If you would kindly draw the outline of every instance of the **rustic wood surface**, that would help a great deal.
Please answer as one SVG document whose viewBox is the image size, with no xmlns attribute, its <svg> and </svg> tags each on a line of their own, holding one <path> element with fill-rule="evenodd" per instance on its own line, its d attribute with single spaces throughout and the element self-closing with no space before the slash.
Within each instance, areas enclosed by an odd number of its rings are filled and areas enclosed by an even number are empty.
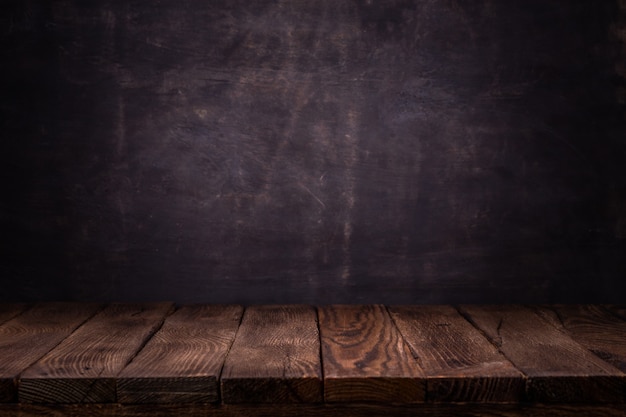
<svg viewBox="0 0 626 417">
<path fill-rule="evenodd" d="M 484 332 L 506 357 L 529 378 L 528 400 L 543 402 L 621 402 L 625 400 L 626 386 L 625 375 L 621 371 L 594 355 L 567 335 L 544 320 L 531 309 L 517 306 L 473 306 L 461 306 L 461 311 L 467 315 L 468 319 Z"/>
<path fill-rule="evenodd" d="M 116 401 L 115 378 L 136 354 L 147 340 L 162 323 L 165 316 L 173 308 L 171 303 L 156 303 L 152 304 L 112 304 L 92 318 L 21 375 L 18 394 L 20 401 L 28 403 L 96 403 Z"/>
<path fill-rule="evenodd" d="M 227 353 L 231 346 L 241 319 L 243 308 L 239 306 L 184 306 L 167 318 L 163 326 L 117 378 L 117 398 L 119 403 L 150 403 L 215 402 L 219 400 L 218 380 Z"/>
<path fill-rule="evenodd" d="M 425 386 L 424 375 L 411 354 L 400 333 L 391 320 L 384 306 L 377 305 L 365 306 L 327 306 L 318 308 L 323 362 L 325 402 L 354 402 L 371 401 L 394 403 L 410 403 L 423 402 L 425 397 Z"/>
<path fill-rule="evenodd" d="M 19 304 L 0 304 L 0 325 L 18 315 L 28 308 L 28 305 L 23 303 Z"/>
<path fill-rule="evenodd" d="M 606 306 L 605 306 L 608 310 L 626 320 L 626 305 L 608 305 Z"/>
<path fill-rule="evenodd" d="M 421 404 L 412 406 L 376 404 L 314 404 L 233 405 L 206 405 L 190 404 L 186 405 L 170 404 L 148 405 L 86 404 L 81 406 L 71 405 L 38 405 L 26 404 L 20 405 L 6 404 L 0 406 L 0 417 L 170 417 L 174 416 L 197 417 L 374 417 L 623 417 L 626 413 L 626 404 L 587 405 L 583 404 L 572 405 L 556 404 L 547 405 L 537 404 L 530 405 L 482 404 Z"/>
<path fill-rule="evenodd" d="M 319 335 L 315 308 L 308 306 L 253 306 L 246 309 L 235 340 L 223 368 L 221 381 L 222 385 L 222 396 L 224 403 L 266 403 L 285 402 L 308 403 L 322 402 L 322 382 Z"/>
<path fill-rule="evenodd" d="M 553 306 L 537 307 L 538 312 L 556 327 L 565 331 L 576 341 L 604 360 L 626 373 L 626 320 L 616 319 L 615 315 L 601 306 L 591 305 L 557 305 Z"/>
<path fill-rule="evenodd" d="M 504 356 L 452 307 L 448 306 L 392 306 L 389 311 L 427 377 L 427 397 L 429 401 L 438 402 L 520 402 L 523 398 L 526 382 L 523 376 Z"/>
<path fill-rule="evenodd" d="M 38 304 L 0 325 L 0 371 L 4 377 L 0 415 L 79 415 L 147 415 L 169 409 L 190 415 L 286 415 L 297 410 L 298 415 L 384 415 L 419 415 L 429 409 L 436 415 L 498 416 L 543 415 L 565 416 L 577 408 L 566 405 L 575 401 L 589 415 L 618 415 L 625 407 L 626 377 L 618 368 L 623 362 L 624 320 L 605 306 L 477 306 L 440 306 L 331 305 L 316 307 L 301 305 L 231 306 L 197 305 L 174 308 L 170 303 L 97 305 L 53 303 Z"/>
<path fill-rule="evenodd" d="M 16 379 L 24 370 L 46 354 L 72 333 L 75 329 L 96 312 L 99 306 L 95 304 L 46 303 L 36 305 L 22 314 L 0 326 L 0 402 L 14 401 L 17 393 Z"/>
</svg>

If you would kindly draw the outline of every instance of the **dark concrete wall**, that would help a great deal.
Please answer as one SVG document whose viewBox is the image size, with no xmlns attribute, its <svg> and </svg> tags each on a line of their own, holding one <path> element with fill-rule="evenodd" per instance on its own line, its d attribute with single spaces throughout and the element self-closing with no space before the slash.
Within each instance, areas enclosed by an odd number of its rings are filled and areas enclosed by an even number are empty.
<svg viewBox="0 0 626 417">
<path fill-rule="evenodd" d="M 2 2 L 1 22 L 2 226 L 1 300 L 153 300 L 260 303 L 265 302 L 623 302 L 626 246 L 626 150 L 624 122 L 625 27 L 624 1 L 490 0 L 317 0 L 140 0 L 118 1 L 27 0 Z"/>
</svg>

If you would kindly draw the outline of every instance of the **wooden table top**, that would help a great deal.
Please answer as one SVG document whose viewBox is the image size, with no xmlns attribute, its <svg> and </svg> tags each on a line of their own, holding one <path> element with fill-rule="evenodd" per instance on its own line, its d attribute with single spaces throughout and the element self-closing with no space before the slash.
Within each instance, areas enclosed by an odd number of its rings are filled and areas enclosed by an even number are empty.
<svg viewBox="0 0 626 417">
<path fill-rule="evenodd" d="M 344 305 L 319 306 L 291 305 L 236 306 L 232 305 L 186 305 L 177 307 L 170 303 L 110 304 L 47 303 L 32 305 L 0 305 L 0 403 L 27 406 L 63 404 L 213 404 L 217 405 L 274 404 L 328 405 L 357 404 L 410 406 L 434 404 L 624 404 L 626 397 L 626 306 L 573 305 L 525 306 L 502 305 L 420 306 Z"/>
</svg>

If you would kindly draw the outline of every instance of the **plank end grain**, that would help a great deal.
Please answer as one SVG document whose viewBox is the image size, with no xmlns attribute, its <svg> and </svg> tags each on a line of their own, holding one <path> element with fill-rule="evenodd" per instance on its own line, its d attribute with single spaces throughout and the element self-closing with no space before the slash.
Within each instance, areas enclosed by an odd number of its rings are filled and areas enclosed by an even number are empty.
<svg viewBox="0 0 626 417">
<path fill-rule="evenodd" d="M 517 403 L 523 400 L 525 396 L 526 381 L 523 377 L 513 376 L 501 376 L 490 375 L 482 377 L 470 377 L 466 376 L 450 377 L 429 377 L 426 382 L 427 386 L 427 393 L 428 401 L 434 403 L 453 403 L 457 402 L 480 403 Z"/>
<path fill-rule="evenodd" d="M 117 385 L 117 394 L 118 402 L 122 404 L 141 404 L 174 403 L 178 404 L 193 403 L 214 403 L 219 401 L 218 382 L 216 376 L 207 376 L 205 377 L 172 377 L 142 378 L 140 377 L 118 380 Z"/>
<path fill-rule="evenodd" d="M 423 379 L 395 377 L 343 377 L 339 378 L 327 377 L 324 381 L 324 398 L 327 403 L 375 403 L 398 404 L 412 404 L 423 403 L 425 400 L 426 385 Z"/>
<path fill-rule="evenodd" d="M 376 305 L 333 305 L 318 308 L 324 372 L 324 393 L 326 402 L 365 402 L 416 403 L 423 402 L 425 398 L 425 382 L 422 372 L 384 306 Z"/>
<path fill-rule="evenodd" d="M 222 395 L 225 403 L 249 403 L 268 404 L 273 403 L 277 404 L 292 403 L 320 403 L 322 400 L 322 392 L 321 379 L 317 377 L 282 378 L 278 377 L 266 377 L 264 378 L 230 378 L 222 379 Z"/>
<path fill-rule="evenodd" d="M 164 403 L 215 402 L 219 401 L 218 379 L 227 353 L 231 346 L 241 319 L 243 308 L 239 306 L 199 305 L 193 305 L 182 307 L 166 319 L 162 327 L 118 377 L 117 394 L 119 403 Z"/>
<path fill-rule="evenodd" d="M 36 403 L 43 404 L 52 403 L 65 404 L 88 403 L 97 403 L 112 402 L 115 397 L 115 380 L 112 378 L 47 378 L 45 375 L 40 378 L 29 378 L 21 380 L 19 386 L 19 401 L 22 403 Z"/>
<path fill-rule="evenodd" d="M 552 375 L 544 377 L 537 376 L 529 378 L 527 392 L 528 400 L 532 402 L 549 403 L 586 403 L 590 404 L 607 403 L 615 403 L 626 402 L 626 378 L 621 375 L 592 375 L 587 376 L 575 375 L 568 375 L 558 376 Z"/>
<path fill-rule="evenodd" d="M 222 398 L 224 403 L 316 403 L 322 401 L 322 378 L 320 358 L 320 347 L 316 313 L 314 307 L 302 305 L 251 306 L 246 309 L 234 342 L 225 362 L 221 379 Z"/>
<path fill-rule="evenodd" d="M 243 404 L 235 405 L 195 404 L 174 404 L 161 404 L 126 405 L 118 404 L 44 404 L 0 404 L 0 417 L 170 417 L 175 416 L 196 417 L 372 417 L 557 417 L 624 417 L 626 413 L 626 404 L 550 404 L 426 404 L 404 405 L 374 404 Z"/>
</svg>

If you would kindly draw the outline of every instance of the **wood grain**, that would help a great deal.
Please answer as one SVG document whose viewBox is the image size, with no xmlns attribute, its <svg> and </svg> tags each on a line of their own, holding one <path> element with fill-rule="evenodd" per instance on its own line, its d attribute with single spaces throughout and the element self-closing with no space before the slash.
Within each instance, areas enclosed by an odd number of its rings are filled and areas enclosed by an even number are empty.
<svg viewBox="0 0 626 417">
<path fill-rule="evenodd" d="M 82 323 L 95 313 L 100 306 L 96 304 L 45 303 L 36 305 L 22 314 L 17 316 L 0 326 L 0 402 L 15 401 L 17 393 L 16 378 L 29 366 L 41 358 L 64 339 Z"/>
<path fill-rule="evenodd" d="M 427 401 L 440 402 L 518 402 L 523 399 L 525 378 L 490 342 L 452 307 L 448 306 L 392 306 L 390 310 L 391 315 L 416 357 L 427 378 Z"/>
<path fill-rule="evenodd" d="M 0 405 L 0 417 L 170 417 L 174 416 L 197 417 L 377 417 L 560 417 L 623 417 L 626 413 L 626 404 L 591 405 L 581 404 L 572 405 L 556 404 L 547 405 L 537 404 L 512 405 L 502 404 L 426 404 L 415 405 L 353 404 L 274 404 L 270 405 L 254 404 L 223 405 L 201 404 L 118 405 L 112 404 L 56 405 L 10 404 Z"/>
<path fill-rule="evenodd" d="M 0 304 L 0 325 L 9 320 L 15 317 L 24 311 L 28 306 L 27 304 L 6 304 L 2 303 L 4 304 Z"/>
<path fill-rule="evenodd" d="M 506 357 L 530 379 L 527 388 L 528 399 L 532 401 L 549 402 L 623 402 L 626 380 L 624 374 L 616 368 L 598 358 L 570 337 L 539 317 L 533 310 L 519 306 L 473 306 L 460 307 L 464 315 L 487 335 Z"/>
<path fill-rule="evenodd" d="M 200 403 L 215 402 L 219 400 L 218 380 L 227 353 L 233 341 L 244 309 L 239 306 L 196 306 L 184 306 L 167 318 L 162 327 L 117 378 L 117 397 L 119 403 L 180 403 L 193 402 Z"/>
<path fill-rule="evenodd" d="M 383 305 L 336 305 L 318 308 L 324 375 L 324 399 L 328 402 L 363 402 L 412 403 L 423 402 L 425 398 L 425 384 L 423 374 Z"/>
<path fill-rule="evenodd" d="M 535 307 L 543 318 L 549 321 L 556 327 L 565 331 L 575 340 L 599 357 L 622 371 L 626 373 L 626 320 L 621 320 L 601 306 L 595 305 L 556 305 Z"/>
<path fill-rule="evenodd" d="M 295 305 L 285 306 L 251 306 L 246 309 L 234 343 L 226 359 L 221 378 L 223 403 L 309 403 L 322 401 L 322 384 L 319 336 L 315 309 L 309 306 Z"/>
<path fill-rule="evenodd" d="M 604 307 L 607 308 L 607 309 L 616 315 L 626 320 L 626 305 L 624 304 L 614 304 L 612 305 L 608 305 Z"/>
<path fill-rule="evenodd" d="M 152 304 L 112 304 L 92 318 L 24 373 L 21 378 L 19 388 L 19 398 L 21 402 L 32 403 L 100 403 L 116 401 L 115 378 L 119 373 L 137 353 L 147 340 L 162 323 L 165 316 L 172 308 L 172 303 L 154 303 Z"/>
</svg>

